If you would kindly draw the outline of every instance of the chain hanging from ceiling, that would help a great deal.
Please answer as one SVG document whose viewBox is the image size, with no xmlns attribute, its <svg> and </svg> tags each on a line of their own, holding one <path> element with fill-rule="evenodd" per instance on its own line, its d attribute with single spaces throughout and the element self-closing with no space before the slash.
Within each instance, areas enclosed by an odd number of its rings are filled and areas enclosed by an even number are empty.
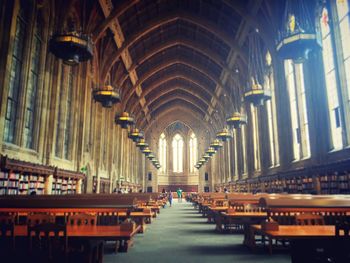
<svg viewBox="0 0 350 263">
<path fill-rule="evenodd" d="M 244 100 L 249 103 L 251 103 L 255 106 L 262 106 L 267 99 L 268 101 L 271 97 L 271 94 L 269 90 L 265 90 L 262 85 L 263 83 L 265 73 L 264 64 L 262 56 L 261 40 L 259 36 L 259 31 L 256 29 L 250 33 L 248 38 L 249 44 L 249 52 L 248 57 L 249 55 L 248 66 L 248 85 L 246 91 L 244 95 Z"/>
<path fill-rule="evenodd" d="M 285 3 L 285 8 L 282 20 L 282 28 L 278 35 L 277 43 L 278 42 L 276 49 L 279 55 L 283 59 L 292 59 L 296 63 L 303 63 L 308 57 L 310 51 L 321 47 L 321 42 L 316 33 L 314 18 L 312 19 L 310 10 L 314 10 L 316 1 L 306 0 L 287 0 Z"/>
<path fill-rule="evenodd" d="M 65 64 L 73 66 L 85 61 L 90 60 L 93 56 L 93 44 L 91 36 L 85 32 L 85 27 L 86 1 L 81 0 L 80 29 L 77 21 L 70 16 L 66 22 L 66 25 L 58 29 L 55 34 L 54 33 L 49 41 L 49 48 L 50 52 L 54 54 L 58 58 L 62 59 Z"/>
</svg>

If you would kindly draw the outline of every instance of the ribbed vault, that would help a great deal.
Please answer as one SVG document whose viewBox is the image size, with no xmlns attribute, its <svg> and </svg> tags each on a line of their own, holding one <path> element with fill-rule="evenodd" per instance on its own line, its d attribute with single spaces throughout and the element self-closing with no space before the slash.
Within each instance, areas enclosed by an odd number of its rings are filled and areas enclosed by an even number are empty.
<svg viewBox="0 0 350 263">
<path fill-rule="evenodd" d="M 171 115 L 177 112 L 182 112 L 213 128 L 212 123 L 217 123 L 216 116 L 224 116 L 229 113 L 223 102 L 223 96 L 230 96 L 225 100 L 231 104 L 242 100 L 233 98 L 242 91 L 232 91 L 230 83 L 235 82 L 245 78 L 247 67 L 247 37 L 250 31 L 259 28 L 266 50 L 271 48 L 275 28 L 269 25 L 274 24 L 269 17 L 271 6 L 264 0 L 233 1 L 227 0 L 131 0 L 118 1 L 114 0 L 99 0 L 99 10 L 94 14 L 96 23 L 90 26 L 98 54 L 94 59 L 98 75 L 97 82 L 104 83 L 109 78 L 122 94 L 122 101 L 121 110 L 127 111 L 135 117 L 138 127 L 146 130 L 159 118 L 167 118 L 174 121 Z M 234 87 L 242 88 L 240 83 Z"/>
</svg>

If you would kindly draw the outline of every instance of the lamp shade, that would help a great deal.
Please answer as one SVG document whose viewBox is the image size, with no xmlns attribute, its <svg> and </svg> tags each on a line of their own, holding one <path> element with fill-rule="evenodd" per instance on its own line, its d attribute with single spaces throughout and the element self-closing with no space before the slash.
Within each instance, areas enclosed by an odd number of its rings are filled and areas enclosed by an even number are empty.
<svg viewBox="0 0 350 263">
<path fill-rule="evenodd" d="M 52 36 L 49 42 L 49 48 L 50 52 L 54 54 L 58 58 L 62 59 L 65 64 L 72 65 L 76 65 L 81 62 L 86 61 L 92 58 L 93 54 L 93 46 L 91 38 L 87 35 L 74 31 L 68 32 L 58 33 Z"/>
<path fill-rule="evenodd" d="M 223 141 L 226 141 L 232 138 L 233 137 L 230 131 L 226 128 L 224 128 L 224 129 L 218 132 L 216 136 L 219 139 Z"/>
<path fill-rule="evenodd" d="M 123 128 L 125 129 L 130 125 L 134 124 L 134 120 L 133 117 L 129 116 L 129 113 L 125 112 L 124 112 L 120 115 L 116 115 L 115 120 L 117 124 L 121 126 L 121 128 Z"/>
<path fill-rule="evenodd" d="M 312 17 L 311 12 L 315 7 L 313 5 L 313 1 L 295 0 L 286 0 L 284 14 L 278 38 L 276 50 L 278 55 L 283 59 L 292 59 L 296 63 L 303 63 L 308 57 L 310 51 L 321 48 L 321 41 L 316 33 L 315 24 Z"/>
<path fill-rule="evenodd" d="M 235 129 L 242 127 L 240 126 L 247 123 L 247 116 L 238 112 L 234 112 L 230 117 L 226 118 L 226 122 L 230 127 L 237 128 Z"/>
<path fill-rule="evenodd" d="M 261 85 L 257 84 L 253 84 L 251 90 L 250 90 L 244 93 L 244 100 L 249 103 L 251 103 L 255 106 L 262 106 L 264 103 L 264 101 L 271 99 L 271 92 L 268 90 L 266 90 L 262 89 Z"/>
<path fill-rule="evenodd" d="M 143 132 L 138 130 L 139 129 L 135 128 L 133 129 L 129 132 L 128 137 L 134 141 L 135 142 L 139 142 L 144 136 Z"/>
<path fill-rule="evenodd" d="M 208 156 L 212 156 L 217 152 L 213 149 L 215 148 L 209 147 L 206 152 L 206 154 L 210 155 Z"/>
<path fill-rule="evenodd" d="M 214 149 L 215 150 L 217 150 L 223 147 L 223 146 L 220 141 L 221 140 L 215 139 L 210 145 L 210 147 Z"/>
<path fill-rule="evenodd" d="M 102 104 L 102 106 L 108 108 L 112 107 L 113 104 L 120 102 L 120 96 L 119 92 L 115 91 L 111 85 L 106 85 L 99 89 L 94 90 L 93 93 L 94 100 Z"/>
<path fill-rule="evenodd" d="M 141 139 L 140 139 L 138 143 L 135 145 L 138 147 L 142 150 L 143 149 L 147 147 L 148 147 L 148 142 L 147 144 L 143 138 Z"/>
</svg>

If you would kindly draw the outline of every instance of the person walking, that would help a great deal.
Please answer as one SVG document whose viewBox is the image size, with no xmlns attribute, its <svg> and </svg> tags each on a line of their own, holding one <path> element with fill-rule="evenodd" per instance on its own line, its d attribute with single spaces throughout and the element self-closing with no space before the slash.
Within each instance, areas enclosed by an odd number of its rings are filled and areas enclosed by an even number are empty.
<svg viewBox="0 0 350 263">
<path fill-rule="evenodd" d="M 178 198 L 178 202 L 182 202 L 182 189 L 180 188 L 178 188 L 177 192 Z"/>
<path fill-rule="evenodd" d="M 169 206 L 171 207 L 172 205 L 173 195 L 171 191 L 172 190 L 169 190 L 168 195 Z"/>
</svg>

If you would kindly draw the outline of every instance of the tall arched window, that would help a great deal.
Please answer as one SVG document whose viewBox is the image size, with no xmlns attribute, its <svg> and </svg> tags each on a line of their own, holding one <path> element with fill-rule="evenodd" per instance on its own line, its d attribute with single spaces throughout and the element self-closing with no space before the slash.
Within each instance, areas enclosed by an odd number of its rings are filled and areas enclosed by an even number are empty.
<svg viewBox="0 0 350 263">
<path fill-rule="evenodd" d="M 189 142 L 190 160 L 190 171 L 191 173 L 195 172 L 195 167 L 194 167 L 197 161 L 197 139 L 194 133 L 191 133 Z"/>
<path fill-rule="evenodd" d="M 16 129 L 19 112 L 18 113 L 19 105 L 19 101 L 22 83 L 24 81 L 20 78 L 23 74 L 24 69 L 23 65 L 25 59 L 26 33 L 28 29 L 29 20 L 29 16 L 30 10 L 23 0 L 20 4 L 20 8 L 17 16 L 16 23 L 16 30 L 14 36 L 13 49 L 12 54 L 9 86 L 7 102 L 5 121 L 4 132 L 4 141 L 11 143 L 16 143 Z"/>
<path fill-rule="evenodd" d="M 163 132 L 160 136 L 159 141 L 159 161 L 161 166 L 160 171 L 161 173 L 165 173 L 166 171 L 166 138 L 164 133 Z"/>
<path fill-rule="evenodd" d="M 24 138 L 24 146 L 27 148 L 34 149 L 34 142 L 35 132 L 34 132 L 36 121 L 35 114 L 36 108 L 36 104 L 39 82 L 40 60 L 41 56 L 42 44 L 42 22 L 39 15 L 38 15 L 34 24 L 34 36 L 32 42 L 32 48 L 30 64 L 30 69 L 29 80 L 27 86 L 26 104 L 25 113 Z"/>
<path fill-rule="evenodd" d="M 337 11 L 338 18 L 337 23 L 339 27 L 340 31 L 340 39 L 341 43 L 342 55 L 340 61 L 343 66 L 343 72 L 345 73 L 346 85 L 348 93 L 348 101 L 350 101 L 350 49 L 349 45 L 350 35 L 350 10 L 349 8 L 350 4 L 349 0 L 344 0 L 342 1 L 336 1 Z"/>
<path fill-rule="evenodd" d="M 178 173 L 183 172 L 183 148 L 184 144 L 182 136 L 180 134 L 176 134 L 173 138 L 172 144 L 173 156 L 173 171 Z"/>
<path fill-rule="evenodd" d="M 289 96 L 291 117 L 291 121 L 293 134 L 293 144 L 294 160 L 298 160 L 303 159 L 310 157 L 310 149 L 309 132 L 307 111 L 306 102 L 306 96 L 304 83 L 303 68 L 303 64 L 295 64 L 290 60 L 285 60 L 285 71 L 286 77 Z"/>
<path fill-rule="evenodd" d="M 270 162 L 270 166 L 273 167 L 279 165 L 279 152 L 278 137 L 276 107 L 275 89 L 274 85 L 273 74 L 273 69 L 271 68 L 270 72 L 265 76 L 264 87 L 271 92 L 271 100 L 266 101 L 266 108 L 268 123 L 269 138 Z"/>
<path fill-rule="evenodd" d="M 73 85 L 74 77 L 73 70 L 69 67 L 62 65 L 61 70 L 61 81 L 60 90 L 58 96 L 58 102 L 59 104 L 57 108 L 56 131 L 56 144 L 55 153 L 57 157 L 69 160 L 71 159 L 71 144 L 73 129 L 73 113 L 74 115 L 73 106 Z"/>
<path fill-rule="evenodd" d="M 329 25 L 328 12 L 328 8 L 323 8 L 321 20 L 320 22 L 321 26 L 322 39 L 323 51 L 323 57 L 325 77 L 326 88 L 327 92 L 329 114 L 331 130 L 331 136 L 333 149 L 338 149 L 342 148 L 342 132 L 339 102 L 338 92 L 337 91 L 336 70 L 334 58 L 334 52 L 332 40 L 332 33 L 331 29 Z"/>
</svg>

